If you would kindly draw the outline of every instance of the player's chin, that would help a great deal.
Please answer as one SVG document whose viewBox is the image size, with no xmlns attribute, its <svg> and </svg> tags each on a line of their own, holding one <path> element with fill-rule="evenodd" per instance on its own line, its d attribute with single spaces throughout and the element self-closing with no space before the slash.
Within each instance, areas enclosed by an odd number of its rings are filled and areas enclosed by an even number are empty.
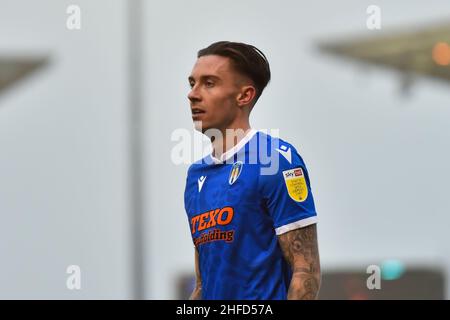
<svg viewBox="0 0 450 320">
<path fill-rule="evenodd" d="M 194 120 L 194 129 L 204 134 L 207 133 L 215 134 L 214 131 L 215 126 L 210 122 L 202 119 L 203 120 Z"/>
<path fill-rule="evenodd" d="M 205 127 L 205 122 L 201 120 L 195 120 L 193 121 L 195 130 L 200 131 L 198 132 L 204 133 L 207 129 L 207 127 Z"/>
</svg>

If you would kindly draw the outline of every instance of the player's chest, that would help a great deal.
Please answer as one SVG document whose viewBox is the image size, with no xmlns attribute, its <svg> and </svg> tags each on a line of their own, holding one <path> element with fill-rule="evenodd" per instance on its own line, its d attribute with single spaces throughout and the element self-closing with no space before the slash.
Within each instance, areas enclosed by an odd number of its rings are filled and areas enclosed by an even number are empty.
<svg viewBox="0 0 450 320">
<path fill-rule="evenodd" d="M 239 162 L 232 164 L 224 164 L 193 171 L 190 177 L 189 186 L 190 209 L 194 212 L 229 206 L 234 207 L 249 205 L 258 201 L 258 192 L 257 188 L 259 171 L 256 165 L 246 165 Z"/>
</svg>

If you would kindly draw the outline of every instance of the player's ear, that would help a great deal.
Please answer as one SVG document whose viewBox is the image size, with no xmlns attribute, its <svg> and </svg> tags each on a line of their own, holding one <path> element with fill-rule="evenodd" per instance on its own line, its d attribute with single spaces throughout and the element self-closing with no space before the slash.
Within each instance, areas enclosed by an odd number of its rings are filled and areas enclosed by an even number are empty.
<svg viewBox="0 0 450 320">
<path fill-rule="evenodd" d="M 247 86 L 242 86 L 240 91 L 237 97 L 237 100 L 238 106 L 245 106 L 251 104 L 254 99 L 256 95 L 256 90 L 254 86 L 250 85 L 245 85 Z"/>
</svg>

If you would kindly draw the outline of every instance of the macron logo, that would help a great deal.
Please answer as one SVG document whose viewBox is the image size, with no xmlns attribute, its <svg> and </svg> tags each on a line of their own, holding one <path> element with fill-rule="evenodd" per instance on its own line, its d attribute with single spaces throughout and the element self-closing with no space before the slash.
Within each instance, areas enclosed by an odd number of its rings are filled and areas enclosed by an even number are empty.
<svg viewBox="0 0 450 320">
<path fill-rule="evenodd" d="M 279 153 L 285 157 L 289 163 L 293 163 L 291 161 L 291 149 L 284 145 L 283 145 L 278 149 L 276 149 Z"/>
<path fill-rule="evenodd" d="M 200 176 L 202 177 L 198 178 L 198 191 L 200 192 L 206 179 L 206 176 Z"/>
</svg>

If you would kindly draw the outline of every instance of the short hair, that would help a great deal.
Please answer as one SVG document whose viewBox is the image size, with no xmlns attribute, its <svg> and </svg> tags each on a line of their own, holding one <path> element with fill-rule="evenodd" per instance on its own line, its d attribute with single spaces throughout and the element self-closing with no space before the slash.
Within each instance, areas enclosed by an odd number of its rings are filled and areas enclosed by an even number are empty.
<svg viewBox="0 0 450 320">
<path fill-rule="evenodd" d="M 230 58 L 233 66 L 235 70 L 245 76 L 249 77 L 253 82 L 256 88 L 255 103 L 256 103 L 265 88 L 269 82 L 271 77 L 270 68 L 267 58 L 262 51 L 252 45 L 238 42 L 220 41 L 212 44 L 205 48 L 198 51 L 197 58 L 208 55 L 217 55 Z"/>
</svg>

